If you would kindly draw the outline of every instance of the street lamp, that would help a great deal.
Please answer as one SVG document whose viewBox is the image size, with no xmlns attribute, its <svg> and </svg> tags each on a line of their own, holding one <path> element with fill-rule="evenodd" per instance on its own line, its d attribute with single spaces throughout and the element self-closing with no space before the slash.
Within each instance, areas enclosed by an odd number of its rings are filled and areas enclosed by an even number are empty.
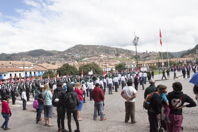
<svg viewBox="0 0 198 132">
<path fill-rule="evenodd" d="M 135 47 L 136 57 L 135 55 L 136 63 L 136 68 L 138 68 L 138 61 L 137 48 L 138 43 L 139 39 L 139 37 L 135 36 L 133 42 L 133 43 Z"/>
</svg>

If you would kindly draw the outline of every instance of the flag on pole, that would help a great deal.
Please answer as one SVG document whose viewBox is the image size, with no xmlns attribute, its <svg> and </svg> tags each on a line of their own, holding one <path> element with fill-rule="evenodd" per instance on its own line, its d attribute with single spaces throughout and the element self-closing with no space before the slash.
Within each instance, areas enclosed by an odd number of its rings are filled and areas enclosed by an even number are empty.
<svg viewBox="0 0 198 132">
<path fill-rule="evenodd" d="M 160 34 L 159 32 L 160 40 L 160 44 L 162 47 L 162 37 L 161 28 L 160 30 Z"/>
</svg>

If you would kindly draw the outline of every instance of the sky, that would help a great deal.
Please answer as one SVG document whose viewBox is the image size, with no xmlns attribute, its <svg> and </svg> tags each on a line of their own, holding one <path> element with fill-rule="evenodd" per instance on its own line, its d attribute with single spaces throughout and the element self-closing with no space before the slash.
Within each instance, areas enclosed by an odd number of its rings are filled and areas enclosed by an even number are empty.
<svg viewBox="0 0 198 132">
<path fill-rule="evenodd" d="M 0 0 L 0 53 L 13 53 L 27 51 L 35 49 L 57 50 L 62 51 L 79 44 L 90 45 L 102 45 L 134 50 L 136 50 L 132 42 L 135 36 L 139 36 L 138 46 L 137 50 L 142 52 L 149 51 L 170 51 L 172 52 L 185 50 L 193 48 L 198 42 L 198 7 L 197 9 L 198 0 Z M 163 44 L 160 46 L 159 30 L 161 30 Z"/>
</svg>

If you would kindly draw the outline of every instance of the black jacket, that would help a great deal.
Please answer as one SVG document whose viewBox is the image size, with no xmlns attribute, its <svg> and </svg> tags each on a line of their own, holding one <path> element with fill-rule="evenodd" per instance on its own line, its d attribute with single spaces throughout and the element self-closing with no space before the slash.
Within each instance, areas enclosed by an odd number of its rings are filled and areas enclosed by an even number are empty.
<svg viewBox="0 0 198 132">
<path fill-rule="evenodd" d="M 160 114 L 161 113 L 162 103 L 160 95 L 159 95 L 156 93 L 154 93 L 151 98 L 150 103 L 151 111 L 155 113 L 156 114 Z"/>
<path fill-rule="evenodd" d="M 167 94 L 169 95 L 167 96 L 169 101 L 170 107 L 170 114 L 181 115 L 182 115 L 182 109 L 178 109 L 178 107 L 180 107 L 184 105 L 184 103 L 189 103 L 185 106 L 188 107 L 195 107 L 196 105 L 196 104 L 193 100 L 192 98 L 185 94 L 182 93 L 184 92 L 179 92 L 173 91 Z"/>
</svg>

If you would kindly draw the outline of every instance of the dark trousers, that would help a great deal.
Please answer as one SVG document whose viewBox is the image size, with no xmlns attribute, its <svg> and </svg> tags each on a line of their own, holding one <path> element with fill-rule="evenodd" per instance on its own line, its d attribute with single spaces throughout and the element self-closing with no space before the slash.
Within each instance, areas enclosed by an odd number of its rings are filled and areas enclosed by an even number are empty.
<svg viewBox="0 0 198 132">
<path fill-rule="evenodd" d="M 109 94 L 112 94 L 112 89 L 113 85 L 112 84 L 108 84 Z"/>
<path fill-rule="evenodd" d="M 126 110 L 125 117 L 125 122 L 127 123 L 131 117 L 131 121 L 132 123 L 135 122 L 135 102 L 125 102 L 125 112 Z"/>
<path fill-rule="evenodd" d="M 16 99 L 16 98 L 13 94 L 12 96 L 12 104 L 15 105 Z"/>
<path fill-rule="evenodd" d="M 89 93 L 90 97 L 90 101 L 92 101 L 92 91 L 94 90 L 90 89 L 89 90 L 90 95 Z"/>
<path fill-rule="evenodd" d="M 137 89 L 138 91 L 138 83 L 134 83 L 136 91 Z"/>
<path fill-rule="evenodd" d="M 77 117 L 77 110 L 72 111 L 68 110 L 67 112 L 68 126 L 69 132 L 72 132 L 71 125 L 71 114 L 73 114 L 73 117 L 75 121 L 77 129 L 77 131 L 80 131 L 79 127 L 79 123 Z"/>
<path fill-rule="evenodd" d="M 158 122 L 157 115 L 155 113 L 148 111 L 148 115 L 150 126 L 150 132 L 158 132 Z"/>
<path fill-rule="evenodd" d="M 167 79 L 165 75 L 163 75 L 162 77 L 162 81 L 165 77 L 165 81 Z"/>
<path fill-rule="evenodd" d="M 8 114 L 6 114 L 2 113 L 2 115 L 5 121 L 3 123 L 1 127 L 4 128 L 8 128 L 8 123 L 10 115 Z"/>
<path fill-rule="evenodd" d="M 114 83 L 115 87 L 115 92 L 118 92 L 119 84 L 120 83 L 116 82 Z"/>
<path fill-rule="evenodd" d="M 26 105 L 27 101 L 24 99 L 22 99 L 23 103 L 23 110 L 26 110 Z"/>
<path fill-rule="evenodd" d="M 60 129 L 64 130 L 65 128 L 65 122 L 64 124 L 65 117 L 65 113 L 66 111 L 64 107 L 57 107 L 57 121 L 58 129 Z"/>
<path fill-rule="evenodd" d="M 37 109 L 36 120 L 37 124 L 41 119 L 41 115 L 44 108 L 44 106 L 43 105 L 39 105 L 39 108 Z"/>
</svg>

